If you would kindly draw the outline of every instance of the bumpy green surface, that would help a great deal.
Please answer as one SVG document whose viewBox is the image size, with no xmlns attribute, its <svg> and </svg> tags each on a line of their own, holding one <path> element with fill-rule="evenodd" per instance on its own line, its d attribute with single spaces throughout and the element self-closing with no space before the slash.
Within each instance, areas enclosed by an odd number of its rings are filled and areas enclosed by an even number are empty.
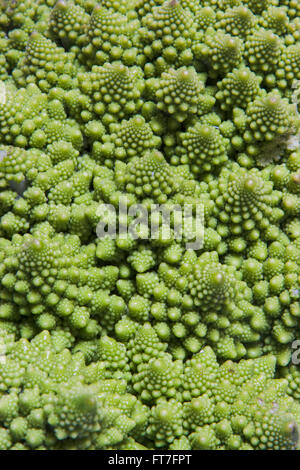
<svg viewBox="0 0 300 470">
<path fill-rule="evenodd" d="M 300 373 L 294 341 L 300 340 L 300 121 L 298 112 L 300 69 L 299 5 L 295 0 L 200 1 L 196 0 L 105 0 L 99 5 L 95 0 L 2 0 L 0 9 L 0 450 L 79 449 L 261 450 L 298 449 L 300 426 Z M 128 207 L 140 204 L 140 213 L 156 204 L 166 204 L 171 209 L 189 203 L 194 210 L 188 220 L 195 225 L 197 206 L 203 208 L 204 234 L 202 246 L 188 247 L 191 228 L 184 226 L 182 237 L 178 237 L 176 214 L 166 237 L 164 224 L 152 240 L 145 220 L 136 229 L 136 234 L 99 237 L 99 227 L 114 222 L 114 210 L 126 202 Z M 120 214 L 118 222 L 126 225 L 132 221 Z"/>
</svg>

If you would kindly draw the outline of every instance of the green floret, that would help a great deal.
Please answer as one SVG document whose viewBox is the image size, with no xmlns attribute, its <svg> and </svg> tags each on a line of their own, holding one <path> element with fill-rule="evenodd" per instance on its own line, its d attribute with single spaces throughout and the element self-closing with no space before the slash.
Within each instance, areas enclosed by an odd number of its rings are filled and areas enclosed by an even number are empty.
<svg viewBox="0 0 300 470">
<path fill-rule="evenodd" d="M 203 44 L 195 44 L 194 51 L 195 55 L 199 60 L 209 64 L 209 66 L 215 74 L 223 74 L 232 71 L 235 67 L 241 66 L 244 46 L 242 40 L 237 37 L 225 33 L 224 31 L 211 28 L 206 33 Z"/>
<path fill-rule="evenodd" d="M 23 86 L 31 82 L 36 83 L 42 91 L 47 91 L 52 87 L 58 85 L 65 89 L 72 88 L 72 77 L 76 68 L 74 65 L 74 54 L 65 52 L 63 48 L 57 47 L 55 43 L 35 31 L 31 34 L 27 43 L 24 58 L 21 59 L 13 73 L 14 79 L 19 86 Z"/>
<path fill-rule="evenodd" d="M 104 363 L 105 368 L 107 371 L 107 377 L 124 378 L 126 377 L 126 374 L 129 370 L 128 360 L 126 352 L 126 347 L 122 344 L 107 336 L 102 336 L 98 342 L 97 349 L 97 355 L 100 361 Z"/>
<path fill-rule="evenodd" d="M 151 197 L 159 203 L 164 203 L 170 195 L 176 191 L 177 184 L 174 180 L 172 169 L 168 164 L 161 153 L 157 151 L 148 152 L 143 158 L 133 160 L 127 167 L 126 178 L 126 188 L 129 193 L 133 193 L 140 198 Z"/>
<path fill-rule="evenodd" d="M 90 65 L 96 64 L 101 65 L 111 60 L 119 60 L 126 57 L 132 65 L 135 63 L 137 50 L 133 48 L 132 37 L 133 30 L 137 25 L 130 25 L 126 17 L 119 12 L 112 11 L 102 4 L 95 6 L 88 22 L 85 26 L 86 36 L 82 41 L 84 46 L 82 50 L 82 60 Z"/>
<path fill-rule="evenodd" d="M 162 398 L 175 398 L 177 394 L 177 390 L 181 383 L 182 363 L 178 361 L 173 362 L 171 358 L 167 353 L 161 356 L 162 357 L 150 359 L 149 363 L 141 365 L 137 373 L 133 377 L 133 388 L 143 402 L 150 403 L 161 401 Z"/>
<path fill-rule="evenodd" d="M 297 84 L 297 80 L 299 80 L 300 74 L 299 70 L 300 58 L 300 47 L 299 43 L 294 45 L 291 45 L 286 48 L 280 58 L 279 66 L 275 72 L 276 76 L 279 81 L 278 85 L 284 88 L 291 85 L 294 89 L 298 88 Z"/>
<path fill-rule="evenodd" d="M 248 105 L 246 112 L 247 116 L 247 126 L 248 128 L 244 136 L 245 140 L 249 142 L 251 138 L 255 141 L 270 141 L 277 135 L 292 134 L 294 126 L 297 122 L 297 119 L 294 108 L 289 104 L 287 100 L 281 98 L 279 94 L 272 92 L 262 97 L 258 97 Z"/>
<path fill-rule="evenodd" d="M 216 99 L 220 101 L 221 109 L 225 110 L 229 110 L 235 107 L 244 108 L 256 98 L 261 92 L 260 87 L 261 79 L 247 67 L 240 67 L 242 68 L 235 69 L 231 72 L 227 74 L 223 80 L 217 83 L 219 90 L 216 95 Z"/>
<path fill-rule="evenodd" d="M 216 21 L 216 13 L 213 8 L 209 7 L 210 6 L 202 7 L 194 2 L 193 3 L 195 6 L 195 20 L 197 24 L 197 27 L 198 31 L 202 29 L 205 30 L 209 27 L 214 25 Z"/>
<path fill-rule="evenodd" d="M 226 9 L 224 13 L 222 12 L 217 16 L 218 20 L 215 25 L 215 28 L 224 30 L 227 33 L 233 36 L 237 36 L 244 37 L 250 33 L 256 22 L 256 18 L 250 10 L 244 6 L 236 6 L 238 7 L 230 8 Z"/>
<path fill-rule="evenodd" d="M 267 10 L 262 13 L 262 17 L 260 20 L 261 25 L 266 29 L 272 30 L 275 34 L 280 35 L 285 35 L 288 30 L 289 20 L 288 16 L 284 7 L 274 7 L 270 6 Z"/>
<path fill-rule="evenodd" d="M 209 172 L 222 165 L 227 160 L 226 147 L 227 142 L 220 133 L 220 131 L 213 126 L 207 126 L 197 122 L 194 126 L 187 129 L 187 132 L 183 132 L 178 134 L 179 145 L 176 149 L 176 153 L 180 156 L 180 162 L 183 164 L 189 164 L 191 171 L 197 175 L 203 172 Z"/>
<path fill-rule="evenodd" d="M 279 37 L 270 30 L 267 30 L 262 28 L 256 30 L 246 38 L 245 45 L 245 57 L 248 64 L 252 71 L 256 72 L 269 73 L 275 71 L 278 63 L 283 52 L 283 46 Z"/>
<path fill-rule="evenodd" d="M 78 44 L 80 36 L 84 33 L 86 24 L 88 23 L 89 17 L 85 11 L 80 6 L 68 1 L 62 0 L 58 0 L 50 14 L 50 30 L 55 38 L 59 39 L 66 48 L 70 48 L 73 44 Z"/>
<path fill-rule="evenodd" d="M 131 11 L 131 10 L 135 5 L 135 0 L 128 0 L 130 1 L 124 0 L 103 0 L 101 3 L 105 8 L 120 12 L 124 14 Z"/>
<path fill-rule="evenodd" d="M 157 83 L 155 92 L 158 109 L 172 116 L 181 123 L 191 115 L 200 115 L 208 113 L 214 104 L 215 100 L 212 96 L 202 93 L 203 88 L 203 84 L 198 77 L 194 68 L 182 67 L 176 70 L 174 69 L 169 69 L 169 71 L 162 74 L 161 79 Z"/>
<path fill-rule="evenodd" d="M 184 9 L 178 0 L 167 0 L 160 6 L 154 7 L 152 11 L 142 18 L 142 27 L 139 32 L 140 36 L 141 44 L 144 45 L 143 52 L 149 61 L 155 63 L 155 59 L 162 57 L 168 65 L 173 64 L 190 64 L 193 58 L 191 47 L 196 34 L 196 26 L 193 15 L 188 9 Z"/>
<path fill-rule="evenodd" d="M 169 445 L 172 445 L 176 438 L 180 438 L 183 434 L 182 421 L 182 404 L 172 399 L 164 402 L 163 401 L 151 409 L 151 415 L 149 419 L 149 425 L 146 431 L 146 435 L 151 439 L 154 440 L 154 443 L 157 448 L 163 448 Z"/>
<path fill-rule="evenodd" d="M 134 332 L 134 337 L 129 341 L 127 349 L 128 356 L 130 360 L 130 365 L 132 369 L 138 368 L 140 364 L 144 363 L 148 363 L 150 359 L 160 357 L 165 350 L 167 345 L 161 342 L 157 334 L 153 328 L 150 323 L 147 322 L 132 331 L 132 335 Z M 119 325 L 118 334 L 122 331 L 125 325 Z"/>
<path fill-rule="evenodd" d="M 134 2 L 134 6 L 135 10 L 140 18 L 144 17 L 146 14 L 153 10 L 153 7 L 164 4 L 164 0 L 135 0 Z"/>
<path fill-rule="evenodd" d="M 117 158 L 121 160 L 129 160 L 135 156 L 142 157 L 147 151 L 160 146 L 161 141 L 160 137 L 154 135 L 150 125 L 145 120 L 142 116 L 138 115 L 128 120 L 124 120 L 120 123 L 111 125 L 110 127 L 111 133 L 103 136 L 104 145 L 102 151 L 104 156 L 106 156 L 106 148 L 107 150 L 110 143 L 112 148 L 109 148 L 109 156 Z"/>
<path fill-rule="evenodd" d="M 292 396 L 295 400 L 299 400 L 300 396 L 299 395 L 299 387 L 300 381 L 299 370 L 297 366 L 298 365 L 290 365 L 286 367 L 285 367 L 280 370 L 280 377 L 284 378 L 288 383 L 287 391 L 288 395 Z M 298 354 L 296 350 L 295 353 L 296 357 L 295 358 L 297 362 L 298 360 Z"/>
<path fill-rule="evenodd" d="M 230 268 L 225 266 L 223 267 L 214 262 L 213 257 L 203 254 L 194 266 L 192 274 L 188 277 L 189 292 L 193 299 L 194 305 L 201 308 L 202 311 L 209 310 L 217 311 L 223 309 L 225 302 L 232 299 L 233 295 L 233 287 L 234 279 Z"/>
<path fill-rule="evenodd" d="M 248 8 L 256 14 L 260 14 L 265 10 L 272 4 L 272 0 L 245 0 L 245 4 L 249 7 Z"/>
<path fill-rule="evenodd" d="M 42 127 L 47 118 L 47 113 L 45 109 L 47 101 L 46 95 L 41 93 L 37 86 L 31 84 L 26 87 L 18 90 L 8 88 L 3 90 L 6 94 L 6 101 L 0 105 L 1 139 L 4 144 L 12 144 L 21 147 L 27 147 L 30 139 L 36 130 Z"/>
<path fill-rule="evenodd" d="M 130 69 L 121 63 L 108 64 L 108 63 L 103 66 L 93 66 L 92 71 L 87 74 L 80 74 L 78 77 L 80 91 L 91 98 L 93 104 L 92 108 L 96 116 L 101 116 L 105 113 L 107 116 L 108 123 L 117 119 L 121 119 L 127 116 L 134 114 L 140 109 L 142 102 L 140 98 L 143 84 L 136 74 L 134 69 Z"/>
<path fill-rule="evenodd" d="M 235 171 L 231 173 L 226 170 L 220 175 L 219 186 L 218 190 L 212 190 L 212 194 L 219 209 L 217 216 L 223 224 L 230 224 L 231 228 L 230 230 L 232 235 L 238 235 L 248 232 L 249 239 L 254 241 L 258 239 L 259 233 L 263 233 L 272 228 L 274 223 L 282 219 L 284 214 L 282 210 L 277 207 L 282 197 L 281 193 L 272 189 L 272 183 L 264 180 L 255 169 L 248 172 L 242 168 L 235 167 Z"/>
</svg>

